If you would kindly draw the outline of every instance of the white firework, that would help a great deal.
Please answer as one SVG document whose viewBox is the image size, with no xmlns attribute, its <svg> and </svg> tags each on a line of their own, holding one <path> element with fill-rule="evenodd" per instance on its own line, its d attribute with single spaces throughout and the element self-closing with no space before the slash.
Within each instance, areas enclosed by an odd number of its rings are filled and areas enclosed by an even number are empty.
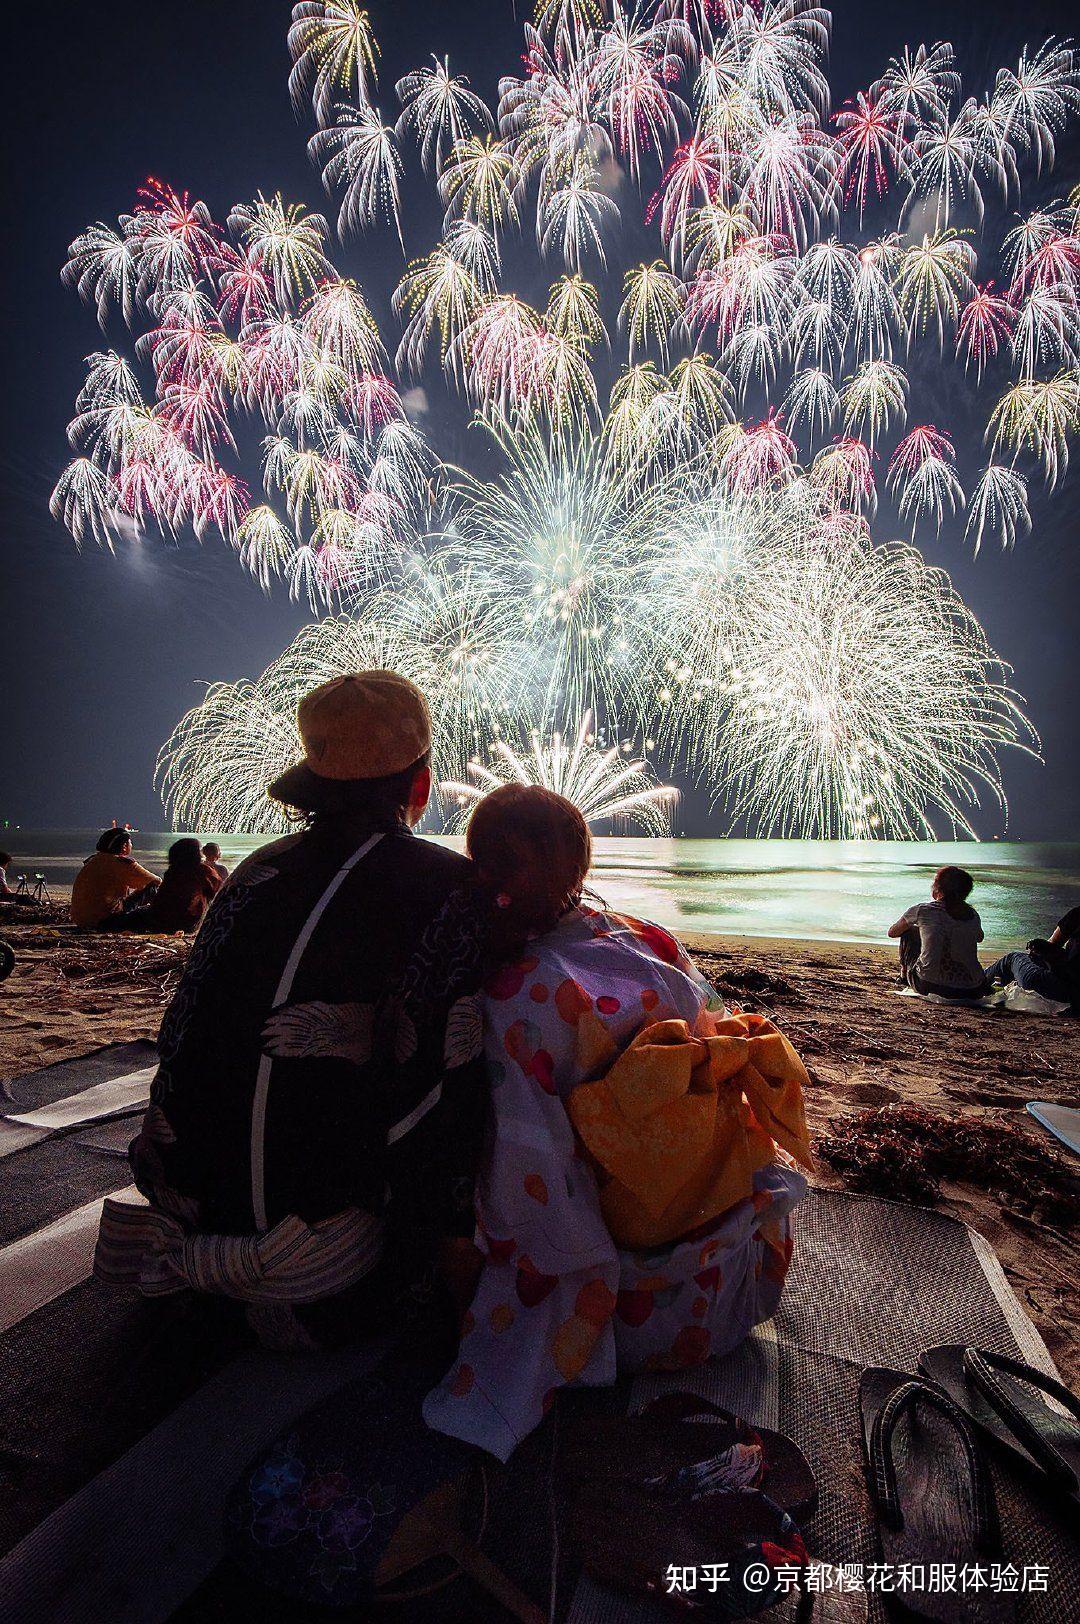
<svg viewBox="0 0 1080 1624">
<path fill-rule="evenodd" d="M 492 790 L 508 782 L 542 786 L 575 803 L 590 826 L 611 823 L 621 830 L 632 826 L 653 837 L 671 834 L 671 815 L 679 794 L 675 788 L 658 783 L 646 760 L 626 758 L 632 746 L 616 743 L 605 748 L 597 744 L 591 711 L 585 713 L 572 735 L 557 731 L 546 738 L 535 732 L 527 749 L 500 740 L 494 747 L 486 764 L 477 758 L 469 762 L 467 779 L 440 783 L 440 791 L 451 810 L 452 829 L 463 830 L 475 805 Z"/>
<path fill-rule="evenodd" d="M 725 627 L 725 668 L 719 696 L 711 689 L 702 694 L 696 742 L 702 769 L 721 762 L 722 795 L 734 822 L 744 818 L 764 835 L 834 838 L 937 836 L 940 826 L 968 834 L 981 793 L 1002 800 L 997 754 L 1006 745 L 1036 751 L 1037 741 L 1008 682 L 1009 674 L 943 572 L 929 568 L 915 549 L 902 544 L 873 545 L 860 527 L 824 523 L 794 495 L 789 501 L 784 545 L 755 549 L 751 567 L 744 567 Z M 692 706 L 679 724 L 691 743 L 695 737 Z"/>
<path fill-rule="evenodd" d="M 630 471 L 606 456 L 601 438 L 576 426 L 548 433 L 533 422 L 514 424 L 495 418 L 487 425 L 507 464 L 506 473 L 487 482 L 461 472 L 452 490 L 453 534 L 487 579 L 496 581 L 520 617 L 522 641 L 529 651 L 532 683 L 540 701 L 541 726 L 551 727 L 561 714 L 591 711 L 605 719 L 619 717 L 633 731 L 642 732 L 643 700 L 640 659 L 626 622 L 648 553 L 674 489 L 662 480 L 643 489 Z"/>
</svg>

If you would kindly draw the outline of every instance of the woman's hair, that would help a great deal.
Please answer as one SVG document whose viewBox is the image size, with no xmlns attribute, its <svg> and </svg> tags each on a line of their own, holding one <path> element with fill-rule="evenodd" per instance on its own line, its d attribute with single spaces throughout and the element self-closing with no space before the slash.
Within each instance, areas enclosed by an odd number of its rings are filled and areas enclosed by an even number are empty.
<svg viewBox="0 0 1080 1624">
<path fill-rule="evenodd" d="M 933 885 L 940 893 L 943 901 L 948 905 L 958 906 L 964 904 L 974 885 L 973 877 L 966 871 L 956 866 L 949 865 L 941 868 L 935 873 Z"/>
<path fill-rule="evenodd" d="M 96 852 L 116 855 L 120 854 L 124 845 L 130 843 L 131 837 L 130 829 L 113 827 L 103 831 L 96 844 Z"/>
<path fill-rule="evenodd" d="M 0 869 L 6 868 L 13 860 L 11 854 L 0 850 Z"/>
<path fill-rule="evenodd" d="M 478 804 L 469 821 L 465 848 L 477 867 L 481 880 L 495 891 L 497 908 L 496 947 L 504 957 L 520 949 L 529 937 L 551 930 L 568 908 L 578 903 L 591 864 L 592 844 L 589 829 L 578 807 L 563 797 L 537 785 L 507 784 L 495 789 Z"/>
<path fill-rule="evenodd" d="M 171 844 L 168 853 L 168 863 L 170 867 L 179 868 L 195 867 L 201 865 L 203 860 L 201 847 L 198 839 L 191 837 L 183 837 Z"/>
</svg>

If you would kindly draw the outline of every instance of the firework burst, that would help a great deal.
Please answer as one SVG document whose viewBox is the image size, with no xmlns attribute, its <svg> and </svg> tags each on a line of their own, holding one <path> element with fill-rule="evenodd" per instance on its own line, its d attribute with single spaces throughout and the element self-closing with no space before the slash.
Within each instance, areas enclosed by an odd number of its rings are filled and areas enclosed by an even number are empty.
<svg viewBox="0 0 1080 1624">
<path fill-rule="evenodd" d="M 1009 673 L 942 572 L 928 568 L 917 551 L 901 544 L 873 545 L 861 522 L 837 525 L 805 489 L 793 489 L 778 502 L 704 508 L 677 543 L 681 561 L 664 560 L 656 584 L 655 638 L 669 650 L 657 699 L 663 737 L 710 782 L 716 761 L 724 763 L 723 797 L 733 821 L 744 817 L 765 834 L 842 838 L 935 836 L 935 814 L 953 829 L 967 830 L 981 791 L 1001 798 L 997 753 L 1005 745 L 1038 748 L 1008 681 Z M 718 628 L 713 638 L 702 637 L 703 618 Z"/>
<path fill-rule="evenodd" d="M 446 743 L 440 773 L 460 780 L 492 740 L 541 736 L 590 711 L 609 737 L 659 735 L 676 771 L 689 767 L 753 827 L 864 833 L 925 831 L 933 814 L 967 830 L 976 787 L 999 791 L 993 751 L 1025 738 L 1004 674 L 950 588 L 905 547 L 873 547 L 866 526 L 881 501 L 913 536 L 944 529 L 1011 547 L 1029 528 L 1029 488 L 1062 480 L 1080 421 L 1080 196 L 1019 212 L 999 244 L 986 223 L 1015 207 L 1030 174 L 1046 176 L 1080 103 L 1080 75 L 1072 44 L 1052 39 L 968 94 L 947 42 L 907 48 L 831 117 L 825 69 L 832 19 L 808 0 L 662 0 L 635 8 L 593 0 L 552 0 L 537 7 L 518 70 L 500 80 L 495 108 L 441 57 L 398 79 L 396 122 L 380 114 L 373 15 L 354 0 L 301 0 L 288 33 L 293 102 L 316 122 L 308 147 L 335 205 L 339 238 L 377 235 L 389 253 L 410 253 L 391 300 L 400 333 L 384 342 L 361 285 L 335 268 L 328 221 L 276 192 L 236 204 L 217 225 L 206 202 L 151 179 L 116 224 L 93 223 L 72 242 L 63 276 L 97 314 L 132 330 L 134 361 L 105 348 L 90 356 L 51 510 L 77 539 L 114 547 L 122 534 L 219 536 L 268 591 L 279 581 L 316 608 L 346 611 L 309 630 L 254 685 L 214 688 L 175 733 L 162 771 L 175 816 L 267 825 L 258 786 L 294 744 L 291 717 L 297 686 L 347 662 L 396 664 L 428 688 Z M 405 409 L 441 372 L 448 401 L 475 414 L 500 465 L 484 477 L 443 464 Z M 984 467 L 968 467 L 962 439 L 926 421 L 925 379 L 949 365 L 987 395 Z M 908 663 L 908 726 L 880 670 L 899 660 L 903 590 L 922 618 Z M 444 217 L 438 240 L 411 241 L 407 186 L 431 185 Z M 249 417 L 263 437 L 262 495 L 251 496 L 241 453 Z M 536 303 L 536 275 L 513 281 L 530 239 L 551 293 Z M 889 725 L 876 734 L 850 697 L 861 680 Z M 845 644 L 838 621 L 859 591 L 867 606 Z M 620 243 L 633 240 L 641 264 L 619 264 Z"/>
<path fill-rule="evenodd" d="M 671 814 L 679 794 L 673 787 L 659 784 L 645 760 L 626 758 L 631 747 L 615 744 L 605 749 L 597 745 L 591 712 L 586 712 L 571 737 L 557 731 L 546 738 L 534 733 L 527 751 L 502 740 L 493 748 L 489 764 L 470 760 L 466 782 L 443 781 L 440 792 L 453 809 L 451 826 L 456 832 L 464 829 L 474 806 L 491 790 L 507 783 L 540 785 L 574 802 L 590 825 L 610 823 L 621 831 L 632 827 L 654 837 L 671 834 Z"/>
</svg>

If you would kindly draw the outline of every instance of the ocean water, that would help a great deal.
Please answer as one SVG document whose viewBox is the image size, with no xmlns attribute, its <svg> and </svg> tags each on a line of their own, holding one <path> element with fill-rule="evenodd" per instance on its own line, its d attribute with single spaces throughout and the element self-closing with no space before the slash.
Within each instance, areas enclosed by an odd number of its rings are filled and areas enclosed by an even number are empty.
<svg viewBox="0 0 1080 1624">
<path fill-rule="evenodd" d="M 604 837 L 599 839 L 591 886 L 611 906 L 651 919 L 677 932 L 864 942 L 882 941 L 889 925 L 912 903 L 927 898 L 933 870 L 945 863 L 958 863 L 971 871 L 977 883 L 971 900 L 981 914 L 988 946 L 1014 946 L 1048 933 L 1066 908 L 1080 903 L 1080 844 L 861 842 Z M 69 886 L 81 861 L 92 851 L 98 830 L 47 831 L 9 828 L 0 830 L 0 843 L 15 855 L 10 874 L 43 872 L 51 884 Z M 172 833 L 135 832 L 135 855 L 147 868 L 161 872 Z M 263 841 L 260 836 L 220 835 L 224 859 L 231 867 Z"/>
</svg>

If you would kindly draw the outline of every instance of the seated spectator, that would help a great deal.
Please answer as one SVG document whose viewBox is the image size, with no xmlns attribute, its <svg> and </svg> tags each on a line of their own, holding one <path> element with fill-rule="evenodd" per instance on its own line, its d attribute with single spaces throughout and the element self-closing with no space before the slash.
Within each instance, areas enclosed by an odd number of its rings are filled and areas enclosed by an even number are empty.
<svg viewBox="0 0 1080 1624">
<path fill-rule="evenodd" d="M 1006 986 L 1013 983 L 1028 991 L 1033 991 L 1050 1000 L 1080 1005 L 1080 905 L 1069 910 L 1061 919 L 1048 939 L 1034 939 L 1028 943 L 1027 951 L 1007 953 L 988 968 L 987 975 L 990 980 Z"/>
<path fill-rule="evenodd" d="M 150 902 L 145 906 L 115 914 L 102 924 L 101 929 L 120 932 L 161 933 L 194 932 L 198 927 L 209 904 L 222 885 L 218 876 L 204 859 L 198 840 L 193 837 L 184 837 L 174 842 L 169 850 L 167 870 Z"/>
<path fill-rule="evenodd" d="M 966 902 L 974 883 L 971 875 L 957 866 L 939 868 L 932 883 L 931 901 L 918 904 L 907 910 L 887 931 L 890 938 L 899 938 L 901 974 L 906 983 L 917 992 L 952 998 L 983 998 L 989 987 L 976 950 L 984 935 L 979 914 Z"/>
<path fill-rule="evenodd" d="M 104 831 L 98 840 L 95 852 L 84 863 L 75 878 L 70 905 L 71 918 L 78 928 L 91 930 L 101 928 L 105 921 L 118 914 L 126 902 L 148 900 L 153 887 L 157 886 L 158 878 L 133 860 L 130 830 L 114 827 Z M 146 893 L 143 899 L 137 893 Z"/>
<path fill-rule="evenodd" d="M 9 904 L 32 908 L 41 906 L 32 896 L 25 894 L 20 894 L 9 885 L 6 872 L 8 866 L 13 860 L 10 854 L 0 851 L 0 904 Z"/>
<path fill-rule="evenodd" d="M 239 864 L 199 935 L 159 1036 L 160 1068 L 130 1161 L 148 1208 L 106 1202 L 96 1263 L 98 1277 L 153 1293 L 191 1289 L 241 1301 L 262 1341 L 306 1349 L 352 1339 L 429 1312 L 438 1324 L 437 1260 L 446 1238 L 473 1235 L 472 1180 L 484 1132 L 488 1096 L 476 999 L 488 907 L 474 895 L 470 865 L 461 856 L 413 835 L 430 794 L 431 723 L 422 693 L 395 673 L 373 671 L 334 678 L 301 699 L 297 718 L 306 756 L 272 783 L 269 795 L 308 821 Z"/>
<path fill-rule="evenodd" d="M 514 784 L 497 788 L 478 805 L 468 826 L 467 849 L 497 904 L 493 966 L 483 1001 L 483 1037 L 492 1089 L 493 1134 L 476 1195 L 478 1252 L 457 1363 L 424 1404 L 428 1425 L 506 1458 L 539 1421 L 560 1386 L 611 1384 L 619 1373 L 685 1367 L 731 1350 L 777 1307 L 792 1250 L 792 1210 L 807 1187 L 793 1160 L 811 1165 L 802 1102 L 803 1066 L 780 1032 L 761 1015 L 732 1016 L 674 938 L 656 925 L 586 905 L 581 897 L 591 858 L 590 832 L 575 805 L 543 788 Z"/>
<path fill-rule="evenodd" d="M 202 848 L 202 854 L 205 861 L 223 883 L 228 879 L 229 870 L 221 861 L 221 846 L 215 842 L 206 842 Z"/>
</svg>

